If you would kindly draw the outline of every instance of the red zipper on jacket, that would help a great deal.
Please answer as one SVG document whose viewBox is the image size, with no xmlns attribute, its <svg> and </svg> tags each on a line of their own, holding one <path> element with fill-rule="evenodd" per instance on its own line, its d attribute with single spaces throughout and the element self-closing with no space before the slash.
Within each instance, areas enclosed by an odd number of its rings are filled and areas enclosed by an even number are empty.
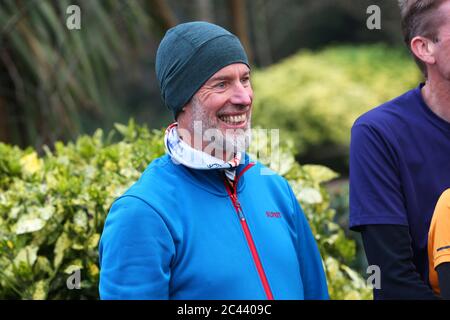
<svg viewBox="0 0 450 320">
<path fill-rule="evenodd" d="M 227 192 L 231 199 L 233 205 L 237 213 L 242 227 L 255 264 L 261 281 L 268 300 L 274 300 L 266 275 L 264 270 L 251 234 L 249 229 L 242 209 L 237 197 L 237 188 L 238 182 L 243 173 L 252 167 L 255 163 L 250 163 L 242 170 L 235 180 L 233 189 L 232 191 L 226 180 L 224 181 Z"/>
</svg>

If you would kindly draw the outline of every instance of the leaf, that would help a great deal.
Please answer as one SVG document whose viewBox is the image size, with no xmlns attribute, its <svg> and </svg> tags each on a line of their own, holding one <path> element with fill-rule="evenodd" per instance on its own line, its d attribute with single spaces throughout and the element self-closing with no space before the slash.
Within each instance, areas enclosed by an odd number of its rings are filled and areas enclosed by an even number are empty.
<svg viewBox="0 0 450 320">
<path fill-rule="evenodd" d="M 15 207 L 11 208 L 11 209 L 9 214 L 10 218 L 15 219 L 17 219 L 18 215 L 22 209 L 21 207 Z"/>
<path fill-rule="evenodd" d="M 339 176 L 338 175 L 338 174 L 332 170 L 324 166 L 318 165 L 305 165 L 301 168 L 308 173 L 313 181 L 318 184 L 329 181 Z"/>
<path fill-rule="evenodd" d="M 295 159 L 293 155 L 289 153 L 283 152 L 279 152 L 281 153 L 273 153 L 271 157 L 270 168 L 274 170 L 280 175 L 284 175 L 290 171 L 293 166 L 295 162 Z"/>
<path fill-rule="evenodd" d="M 88 227 L 88 218 L 86 213 L 82 210 L 78 210 L 75 214 L 73 220 L 73 224 L 75 228 L 76 231 L 80 232 L 84 232 Z"/>
<path fill-rule="evenodd" d="M 93 249 L 97 247 L 100 239 L 100 234 L 96 233 L 95 232 L 88 240 L 88 249 Z"/>
<path fill-rule="evenodd" d="M 55 268 L 58 268 L 61 264 L 62 263 L 64 256 L 66 248 L 67 249 L 71 246 L 71 242 L 67 234 L 68 233 L 63 232 L 60 236 L 56 242 L 54 250 L 55 258 L 54 256 L 54 261 L 53 263 Z"/>
<path fill-rule="evenodd" d="M 43 219 L 29 215 L 25 215 L 20 218 L 16 225 L 16 234 L 19 235 L 21 234 L 34 232 L 40 230 L 44 227 L 45 223 Z"/>
<path fill-rule="evenodd" d="M 41 219 L 45 220 L 46 221 L 50 219 L 53 215 L 55 211 L 55 208 L 51 205 L 47 205 L 47 206 L 40 208 L 37 209 L 39 215 Z"/>
<path fill-rule="evenodd" d="M 36 272 L 44 272 L 50 275 L 52 272 L 53 271 L 51 266 L 50 262 L 47 257 L 42 256 L 38 256 L 36 263 Z"/>
<path fill-rule="evenodd" d="M 98 276 L 99 272 L 99 268 L 98 268 L 97 264 L 91 263 L 89 263 L 88 269 L 90 276 L 94 277 Z"/>
<path fill-rule="evenodd" d="M 37 152 L 33 152 L 29 154 L 24 156 L 20 159 L 20 163 L 24 172 L 31 175 L 41 170 L 42 169 L 42 165 L 41 161 L 37 156 Z"/>
<path fill-rule="evenodd" d="M 79 260 L 75 260 L 70 263 L 69 266 L 64 269 L 64 273 L 69 274 L 73 274 L 75 271 L 83 269 L 83 266 L 81 260 L 77 259 Z"/>
<path fill-rule="evenodd" d="M 320 192 L 320 191 L 317 190 L 313 188 L 303 188 L 298 194 L 298 198 L 301 203 L 308 204 L 317 204 L 322 202 L 323 198 Z"/>
<path fill-rule="evenodd" d="M 128 127 L 124 125 L 119 123 L 115 123 L 114 126 L 117 131 L 125 137 L 128 135 Z"/>
<path fill-rule="evenodd" d="M 360 275 L 352 269 L 345 265 L 341 265 L 341 269 L 348 275 L 351 280 L 352 281 L 359 287 L 363 287 L 364 285 L 364 281 Z"/>
<path fill-rule="evenodd" d="M 22 263 L 24 263 L 29 266 L 33 266 L 37 258 L 37 252 L 39 248 L 40 247 L 34 246 L 27 246 L 23 248 L 22 248 L 17 255 L 14 260 L 14 265 L 18 266 Z"/>
<path fill-rule="evenodd" d="M 80 250 L 84 250 L 85 248 L 86 247 L 82 244 L 78 243 L 73 243 L 71 247 L 72 249 L 80 251 Z"/>
<path fill-rule="evenodd" d="M 339 269 L 339 265 L 337 261 L 337 260 L 332 257 L 326 257 L 324 262 L 329 278 L 333 279 L 338 277 L 340 272 Z"/>
<path fill-rule="evenodd" d="M 34 289 L 32 295 L 32 299 L 35 300 L 44 300 L 47 298 L 48 286 L 47 281 L 43 280 L 39 280 L 41 281 L 36 282 L 34 286 Z"/>
</svg>

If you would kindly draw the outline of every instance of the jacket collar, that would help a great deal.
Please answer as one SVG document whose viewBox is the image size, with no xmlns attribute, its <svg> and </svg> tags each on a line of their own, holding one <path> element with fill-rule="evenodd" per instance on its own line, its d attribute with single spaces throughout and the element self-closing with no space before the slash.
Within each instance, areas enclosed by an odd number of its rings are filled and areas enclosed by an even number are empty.
<svg viewBox="0 0 450 320">
<path fill-rule="evenodd" d="M 228 195 L 224 184 L 225 180 L 224 169 L 218 169 L 202 170 L 189 168 L 183 165 L 174 163 L 171 159 L 169 155 L 166 155 L 170 164 L 176 172 L 178 172 L 189 182 L 213 194 L 220 196 L 227 197 Z M 245 154 L 239 166 L 236 167 L 236 177 L 240 177 L 237 184 L 237 193 L 242 192 L 245 186 L 245 173 L 241 174 L 246 167 L 256 164 L 250 160 L 249 155 Z"/>
</svg>

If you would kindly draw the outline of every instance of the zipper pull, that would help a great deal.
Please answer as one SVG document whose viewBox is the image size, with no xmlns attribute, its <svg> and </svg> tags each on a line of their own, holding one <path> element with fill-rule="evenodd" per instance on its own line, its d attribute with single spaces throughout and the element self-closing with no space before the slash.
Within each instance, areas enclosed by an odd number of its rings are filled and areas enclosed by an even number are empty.
<svg viewBox="0 0 450 320">
<path fill-rule="evenodd" d="M 244 216 L 242 208 L 238 199 L 237 200 L 237 196 L 234 194 L 232 194 L 232 196 L 233 202 L 234 202 L 238 212 L 239 219 L 241 220 L 245 220 L 245 216 Z"/>
</svg>

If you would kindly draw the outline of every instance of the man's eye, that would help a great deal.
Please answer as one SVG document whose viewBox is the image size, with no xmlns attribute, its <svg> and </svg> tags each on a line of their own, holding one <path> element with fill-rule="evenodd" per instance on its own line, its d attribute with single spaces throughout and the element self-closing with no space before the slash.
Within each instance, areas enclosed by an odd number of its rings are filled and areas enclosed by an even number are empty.
<svg viewBox="0 0 450 320">
<path fill-rule="evenodd" d="M 241 82 L 244 84 L 248 84 L 250 81 L 250 77 L 245 77 L 243 78 L 242 78 Z"/>
<path fill-rule="evenodd" d="M 226 84 L 225 82 L 220 82 L 216 84 L 216 87 L 219 88 L 225 88 Z"/>
</svg>

